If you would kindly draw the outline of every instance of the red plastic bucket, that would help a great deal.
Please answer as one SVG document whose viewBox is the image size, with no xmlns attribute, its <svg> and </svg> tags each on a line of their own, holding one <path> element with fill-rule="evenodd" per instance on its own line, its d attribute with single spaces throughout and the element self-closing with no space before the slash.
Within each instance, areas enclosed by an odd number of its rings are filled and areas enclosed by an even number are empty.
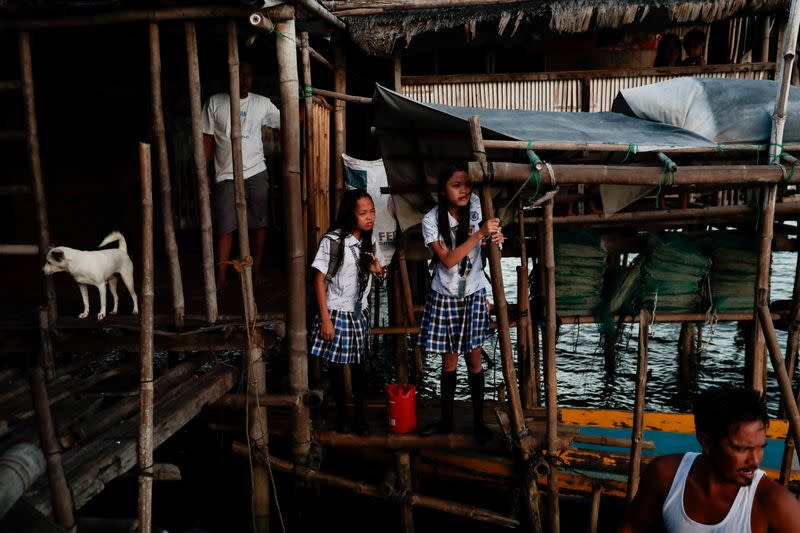
<svg viewBox="0 0 800 533">
<path fill-rule="evenodd" d="M 403 385 L 399 384 L 392 384 L 386 386 L 387 400 L 388 422 L 390 432 L 398 434 L 409 433 L 415 431 L 417 427 L 415 402 L 416 398 L 416 390 L 414 385 L 407 384 Z"/>
</svg>

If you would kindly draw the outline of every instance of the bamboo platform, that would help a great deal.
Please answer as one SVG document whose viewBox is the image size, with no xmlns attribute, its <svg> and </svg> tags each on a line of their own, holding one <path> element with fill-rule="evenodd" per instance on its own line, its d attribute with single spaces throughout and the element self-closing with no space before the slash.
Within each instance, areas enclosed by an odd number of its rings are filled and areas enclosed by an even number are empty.
<svg viewBox="0 0 800 533">
<path fill-rule="evenodd" d="M 47 387 L 56 436 L 63 450 L 62 459 L 67 482 L 76 508 L 80 508 L 103 489 L 105 485 L 134 467 L 137 459 L 137 439 L 139 432 L 139 395 L 136 370 L 133 365 L 109 358 L 104 353 L 102 358 L 87 356 L 61 368 L 56 378 Z M 216 401 L 234 386 L 240 374 L 240 368 L 217 362 L 209 353 L 187 359 L 158 376 L 155 381 L 154 447 L 158 446 L 201 412 L 203 407 Z M 0 390 L 0 454 L 19 442 L 38 442 L 39 437 L 31 403 L 30 388 L 22 375 L 8 377 Z M 47 477 L 43 475 L 25 496 L 23 504 L 34 508 L 45 515 L 51 515 L 51 501 Z"/>
</svg>

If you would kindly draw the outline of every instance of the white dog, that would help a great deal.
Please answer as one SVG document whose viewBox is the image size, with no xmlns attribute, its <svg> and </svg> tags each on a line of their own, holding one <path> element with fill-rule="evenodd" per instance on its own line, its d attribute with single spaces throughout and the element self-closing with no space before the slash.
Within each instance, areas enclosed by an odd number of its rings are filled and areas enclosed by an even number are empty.
<svg viewBox="0 0 800 533">
<path fill-rule="evenodd" d="M 116 288 L 117 283 L 116 274 L 120 275 L 133 300 L 133 314 L 138 314 L 138 300 L 134 289 L 133 264 L 127 253 L 127 244 L 121 233 L 115 231 L 106 236 L 98 247 L 102 247 L 117 240 L 119 244 L 118 249 L 110 249 L 90 251 L 85 251 L 59 246 L 49 250 L 43 270 L 46 275 L 51 275 L 56 272 L 63 271 L 69 272 L 78 284 L 81 292 L 84 308 L 78 318 L 86 318 L 89 313 L 88 286 L 93 285 L 99 289 L 101 308 L 96 320 L 103 320 L 106 315 L 106 285 L 107 281 L 113 297 L 113 308 L 109 314 L 115 315 L 118 310 L 118 298 Z"/>
</svg>

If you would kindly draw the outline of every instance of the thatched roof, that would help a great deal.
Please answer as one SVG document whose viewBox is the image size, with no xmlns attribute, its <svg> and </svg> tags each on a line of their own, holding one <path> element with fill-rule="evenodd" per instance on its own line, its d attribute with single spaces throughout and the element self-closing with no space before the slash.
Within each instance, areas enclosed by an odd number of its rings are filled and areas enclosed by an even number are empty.
<svg viewBox="0 0 800 533">
<path fill-rule="evenodd" d="M 390 56 L 397 46 L 408 47 L 415 36 L 441 30 L 462 27 L 473 35 L 478 22 L 496 22 L 498 35 L 513 36 L 521 24 L 528 23 L 547 28 L 556 33 L 578 33 L 644 23 L 657 16 L 675 24 L 698 22 L 708 23 L 744 15 L 763 13 L 778 13 L 789 8 L 787 0 L 645 1 L 538 0 L 515 3 L 499 3 L 488 1 L 483 4 L 455 7 L 403 9 L 400 2 L 375 2 L 375 4 L 396 4 L 390 8 L 363 10 L 364 14 L 348 14 L 347 4 L 357 5 L 363 2 L 322 2 L 328 5 L 335 4 L 334 14 L 340 13 L 348 25 L 351 38 L 369 55 Z"/>
</svg>

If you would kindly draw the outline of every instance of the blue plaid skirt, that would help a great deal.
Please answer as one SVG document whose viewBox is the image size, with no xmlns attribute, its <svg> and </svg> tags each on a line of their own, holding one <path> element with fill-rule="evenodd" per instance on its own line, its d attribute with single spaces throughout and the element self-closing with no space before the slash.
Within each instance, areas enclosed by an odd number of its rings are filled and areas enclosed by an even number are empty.
<svg viewBox="0 0 800 533">
<path fill-rule="evenodd" d="M 310 335 L 312 344 L 309 354 L 321 357 L 331 362 L 343 364 L 348 363 L 358 363 L 365 360 L 369 347 L 369 311 L 366 307 L 358 317 L 352 312 L 333 310 L 329 311 L 334 328 L 334 337 L 332 341 L 325 341 L 320 337 L 321 319 L 319 315 L 315 317 Z"/>
<path fill-rule="evenodd" d="M 421 323 L 418 343 L 426 352 L 437 353 L 448 353 L 465 354 L 483 345 L 488 335 L 489 327 L 489 314 L 487 306 L 485 289 L 481 289 L 463 298 L 459 298 L 443 295 L 431 290 Z"/>
</svg>

